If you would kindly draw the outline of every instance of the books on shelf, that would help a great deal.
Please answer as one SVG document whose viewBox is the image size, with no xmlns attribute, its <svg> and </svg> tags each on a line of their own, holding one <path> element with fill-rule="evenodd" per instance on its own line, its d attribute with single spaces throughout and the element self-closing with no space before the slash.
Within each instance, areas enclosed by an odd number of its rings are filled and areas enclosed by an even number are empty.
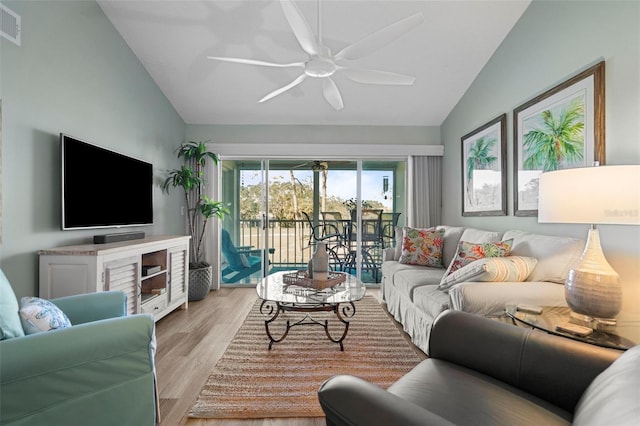
<svg viewBox="0 0 640 426">
<path fill-rule="evenodd" d="M 160 265 L 143 265 L 142 268 L 142 276 L 146 276 L 154 274 L 160 272 L 162 269 Z"/>
</svg>

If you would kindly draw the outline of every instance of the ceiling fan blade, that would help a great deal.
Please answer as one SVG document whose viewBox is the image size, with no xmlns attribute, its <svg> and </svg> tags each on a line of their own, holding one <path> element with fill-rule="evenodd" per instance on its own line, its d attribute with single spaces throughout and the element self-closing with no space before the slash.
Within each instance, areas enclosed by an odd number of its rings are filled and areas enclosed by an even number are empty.
<svg viewBox="0 0 640 426">
<path fill-rule="evenodd" d="M 257 102 L 261 103 L 271 99 L 276 96 L 277 96 L 294 87 L 301 83 L 306 78 L 306 74 L 303 73 L 298 77 L 290 83 L 268 94 Z"/>
<path fill-rule="evenodd" d="M 307 21 L 298 8 L 292 0 L 282 0 L 280 3 L 285 16 L 290 25 L 295 36 L 303 49 L 310 55 L 318 55 L 318 46 L 314 35 Z"/>
<path fill-rule="evenodd" d="M 381 29 L 346 47 L 335 55 L 335 59 L 345 59 L 349 60 L 361 58 L 385 46 L 420 24 L 424 21 L 424 17 L 421 13 L 417 13 Z"/>
<path fill-rule="evenodd" d="M 254 65 L 285 68 L 292 67 L 299 67 L 304 68 L 305 64 L 302 62 L 298 62 L 283 64 L 262 61 L 250 59 L 234 58 L 229 57 L 225 57 L 207 56 L 207 58 L 220 61 L 227 62 Z"/>
<path fill-rule="evenodd" d="M 406 75 L 383 71 L 362 69 L 358 69 L 342 68 L 341 71 L 351 80 L 359 83 L 385 85 L 411 85 L 415 82 L 415 77 Z"/>
<path fill-rule="evenodd" d="M 309 164 L 311 163 L 309 162 L 306 162 L 299 164 L 291 167 L 291 169 L 295 169 L 299 168 L 304 167 Z"/>
<path fill-rule="evenodd" d="M 332 107 L 337 110 L 340 110 L 344 107 L 341 95 L 334 81 L 330 77 L 326 77 L 322 79 L 323 87 L 323 93 L 325 98 Z"/>
</svg>

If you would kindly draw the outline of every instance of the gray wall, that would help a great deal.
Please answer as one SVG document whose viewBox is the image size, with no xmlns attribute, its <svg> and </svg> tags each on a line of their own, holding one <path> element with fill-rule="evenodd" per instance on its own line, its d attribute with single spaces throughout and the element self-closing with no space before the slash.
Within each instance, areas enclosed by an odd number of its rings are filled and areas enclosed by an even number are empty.
<svg viewBox="0 0 640 426">
<path fill-rule="evenodd" d="M 640 164 L 640 1 L 542 1 L 534 0 L 527 10 L 441 127 L 442 141 L 445 147 L 444 166 L 444 194 L 443 217 L 448 224 L 499 230 L 518 229 L 552 235 L 566 235 L 586 238 L 588 227 L 583 225 L 538 224 L 535 217 L 524 218 L 513 216 L 513 148 L 513 109 L 583 69 L 602 60 L 606 60 L 606 162 L 611 165 Z M 508 197 L 509 215 L 505 217 L 468 218 L 461 215 L 461 166 L 460 137 L 505 112 L 508 114 Z M 607 226 L 599 226 L 604 253 L 621 276 L 625 289 L 623 310 L 640 312 L 640 226 Z"/>
<path fill-rule="evenodd" d="M 3 106 L 2 233 L 2 268 L 11 282 L 18 297 L 38 294 L 37 250 L 56 246 L 90 242 L 94 234 L 123 231 L 126 229 L 71 231 L 60 231 L 60 172 L 59 133 L 64 132 L 79 138 L 152 163 L 159 176 L 166 169 L 179 166 L 172 150 L 184 139 L 184 123 L 94 1 L 2 1 L 22 17 L 22 44 L 20 48 L 1 38 L 1 92 Z M 183 234 L 182 219 L 179 215 L 180 194 L 164 195 L 157 187 L 154 193 L 155 209 L 154 226 L 127 229 L 144 231 L 150 234 Z"/>
</svg>

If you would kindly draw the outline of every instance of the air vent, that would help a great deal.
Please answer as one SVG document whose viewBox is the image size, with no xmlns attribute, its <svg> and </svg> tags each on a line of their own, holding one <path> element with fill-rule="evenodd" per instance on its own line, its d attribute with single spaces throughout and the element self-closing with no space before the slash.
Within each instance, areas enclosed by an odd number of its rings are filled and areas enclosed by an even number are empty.
<svg viewBox="0 0 640 426">
<path fill-rule="evenodd" d="M 2 4 L 0 4 L 0 35 L 1 35 L 15 44 L 20 46 L 21 42 L 20 31 L 21 33 L 21 17 L 12 11 Z"/>
</svg>

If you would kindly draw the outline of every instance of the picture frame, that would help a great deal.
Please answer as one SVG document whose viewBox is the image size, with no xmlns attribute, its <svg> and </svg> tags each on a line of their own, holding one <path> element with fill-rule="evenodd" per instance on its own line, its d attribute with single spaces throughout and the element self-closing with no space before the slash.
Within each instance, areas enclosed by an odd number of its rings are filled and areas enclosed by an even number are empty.
<svg viewBox="0 0 640 426">
<path fill-rule="evenodd" d="M 503 216 L 507 214 L 507 183 L 506 166 L 507 148 L 506 137 L 507 131 L 506 124 L 507 114 L 505 113 L 467 134 L 461 138 L 462 169 L 462 216 Z"/>
<path fill-rule="evenodd" d="M 514 216 L 537 216 L 538 194 L 538 178 L 542 172 L 560 169 L 591 166 L 605 163 L 605 62 L 601 61 L 519 106 L 513 111 L 514 168 Z M 561 138 L 553 136 L 562 134 Z"/>
</svg>

